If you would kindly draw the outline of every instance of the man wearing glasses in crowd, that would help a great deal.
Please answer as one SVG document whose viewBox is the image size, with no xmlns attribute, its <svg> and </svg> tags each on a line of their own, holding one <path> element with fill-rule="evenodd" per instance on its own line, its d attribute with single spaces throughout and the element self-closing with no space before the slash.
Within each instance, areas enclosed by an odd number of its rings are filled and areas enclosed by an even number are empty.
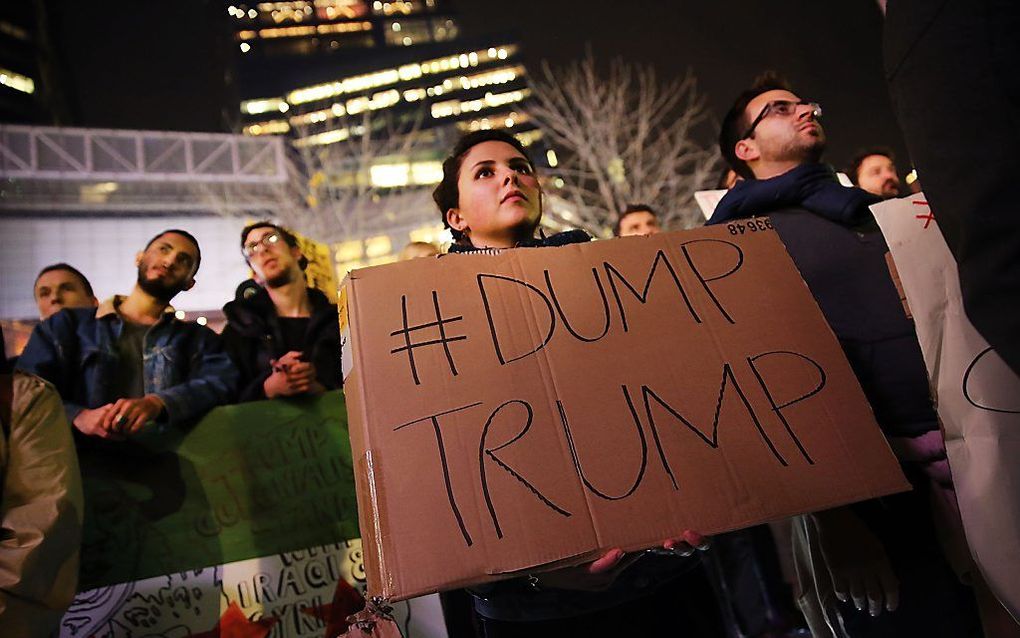
<svg viewBox="0 0 1020 638">
<path fill-rule="evenodd" d="M 295 237 L 285 229 L 269 222 L 258 222 L 245 227 L 241 234 L 241 245 L 244 258 L 255 274 L 256 285 L 239 287 L 236 298 L 225 305 L 223 310 L 228 322 L 222 334 L 228 351 L 241 372 L 240 402 L 285 396 L 314 395 L 341 387 L 340 348 L 337 305 L 331 303 L 322 292 L 308 286 L 303 271 L 307 264 Z"/>
<path fill-rule="evenodd" d="M 18 362 L 17 367 L 52 382 L 60 394 L 69 420 L 81 434 L 102 439 L 124 440 L 146 428 L 187 428 L 213 407 L 230 402 L 236 390 L 237 374 L 216 333 L 204 326 L 176 319 L 169 302 L 179 293 L 193 288 L 201 257 L 197 240 L 186 231 L 174 229 L 157 234 L 136 257 L 137 281 L 129 295 L 112 297 L 97 307 L 66 308 L 37 325 Z"/>
<path fill-rule="evenodd" d="M 951 478 L 944 469 L 944 446 L 929 394 L 927 376 L 912 321 L 906 316 L 886 260 L 888 249 L 867 207 L 882 198 L 857 188 L 841 187 L 832 168 L 819 162 L 826 143 L 819 105 L 799 98 L 783 80 L 768 74 L 741 94 L 723 120 L 719 149 L 732 168 L 743 177 L 721 200 L 709 224 L 727 224 L 735 235 L 757 214 L 770 217 L 752 221 L 757 228 L 773 228 L 785 245 L 841 345 L 912 486 L 913 491 L 796 518 L 794 544 L 800 590 L 798 600 L 815 637 L 898 635 L 952 636 L 981 635 L 971 592 L 963 588 L 948 564 L 935 533 L 928 499 L 933 490 L 951 489 Z"/>
</svg>

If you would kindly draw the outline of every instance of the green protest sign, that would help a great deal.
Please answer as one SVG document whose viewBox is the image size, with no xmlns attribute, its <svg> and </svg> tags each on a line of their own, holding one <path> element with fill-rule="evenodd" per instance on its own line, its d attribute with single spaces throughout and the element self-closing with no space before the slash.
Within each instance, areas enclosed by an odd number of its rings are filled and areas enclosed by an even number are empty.
<svg viewBox="0 0 1020 638">
<path fill-rule="evenodd" d="M 184 436 L 174 441 L 141 438 L 139 443 L 86 442 L 78 447 L 85 490 L 86 509 L 80 590 L 358 538 L 356 502 L 346 411 L 342 392 L 336 390 L 313 399 L 266 401 L 216 408 Z"/>
</svg>

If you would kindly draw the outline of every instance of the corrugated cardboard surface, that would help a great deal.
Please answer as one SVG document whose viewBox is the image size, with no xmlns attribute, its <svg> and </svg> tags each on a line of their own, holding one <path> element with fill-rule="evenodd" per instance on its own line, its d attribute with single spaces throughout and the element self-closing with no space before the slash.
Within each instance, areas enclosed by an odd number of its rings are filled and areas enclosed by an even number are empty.
<svg viewBox="0 0 1020 638">
<path fill-rule="evenodd" d="M 498 255 L 449 255 L 354 271 L 345 282 L 346 390 L 359 493 L 359 511 L 366 550 L 370 593 L 394 599 L 584 560 L 602 549 L 650 547 L 686 528 L 712 533 L 907 489 L 907 484 L 836 341 L 782 245 L 763 219 L 748 224 L 552 248 L 510 250 Z"/>
</svg>

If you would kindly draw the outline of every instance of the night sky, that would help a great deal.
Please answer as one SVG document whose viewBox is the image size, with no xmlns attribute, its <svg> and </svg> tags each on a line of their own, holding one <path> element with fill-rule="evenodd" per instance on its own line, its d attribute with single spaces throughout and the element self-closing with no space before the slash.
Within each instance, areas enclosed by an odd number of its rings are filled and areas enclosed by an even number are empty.
<svg viewBox="0 0 1020 638">
<path fill-rule="evenodd" d="M 800 96 L 822 103 L 829 142 L 828 160 L 842 168 L 858 146 L 887 144 L 905 156 L 884 83 L 881 58 L 881 18 L 875 2 L 838 0 L 833 2 L 724 0 L 709 3 L 686 1 L 533 0 L 493 3 L 470 0 L 454 0 L 465 35 L 512 31 L 520 35 L 526 63 L 534 69 L 542 59 L 557 65 L 581 57 L 588 43 L 600 61 L 622 56 L 626 61 L 653 65 L 664 79 L 682 74 L 692 68 L 717 120 L 722 117 L 735 95 L 767 68 L 787 76 Z M 55 1 L 52 19 L 68 73 L 68 92 L 80 126 L 209 131 L 225 131 L 236 105 L 228 84 L 233 44 L 225 30 L 226 13 L 221 2 L 194 0 L 179 2 L 108 4 L 118 10 L 96 11 L 97 5 L 61 0 Z"/>
</svg>

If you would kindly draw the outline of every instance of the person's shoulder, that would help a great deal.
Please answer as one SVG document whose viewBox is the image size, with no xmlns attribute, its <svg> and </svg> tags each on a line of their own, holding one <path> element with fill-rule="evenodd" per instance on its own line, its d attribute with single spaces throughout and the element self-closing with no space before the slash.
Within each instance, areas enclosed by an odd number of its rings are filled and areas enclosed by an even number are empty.
<svg viewBox="0 0 1020 638">
<path fill-rule="evenodd" d="M 49 391 L 56 392 L 55 387 L 49 382 L 41 377 L 23 370 L 17 369 L 12 372 L 12 386 L 16 394 L 18 393 L 34 395 L 44 393 Z"/>
<path fill-rule="evenodd" d="M 338 305 L 329 299 L 327 295 L 319 289 L 309 286 L 307 290 L 310 303 L 315 311 L 322 312 L 329 312 L 334 313 L 338 312 Z"/>
<path fill-rule="evenodd" d="M 81 308 L 63 308 L 41 323 L 48 326 L 56 333 L 69 330 L 74 331 L 77 327 L 96 322 L 97 315 L 97 308 L 93 307 L 85 307 Z"/>
<path fill-rule="evenodd" d="M 32 405 L 40 405 L 39 401 L 49 401 L 58 406 L 61 401 L 59 393 L 55 387 L 48 381 L 34 374 L 19 369 L 12 372 L 10 377 L 12 402 L 12 412 L 17 415 L 24 415 Z"/>
<path fill-rule="evenodd" d="M 229 325 L 245 327 L 252 324 L 261 325 L 269 315 L 274 313 L 273 303 L 265 289 L 256 285 L 247 288 L 243 285 L 238 287 L 238 293 L 235 298 L 224 305 L 222 310 Z"/>
<path fill-rule="evenodd" d="M 543 246 L 559 246 L 573 244 L 590 242 L 592 239 L 591 235 L 585 231 L 580 229 L 573 229 L 557 233 L 544 239 Z"/>
</svg>

